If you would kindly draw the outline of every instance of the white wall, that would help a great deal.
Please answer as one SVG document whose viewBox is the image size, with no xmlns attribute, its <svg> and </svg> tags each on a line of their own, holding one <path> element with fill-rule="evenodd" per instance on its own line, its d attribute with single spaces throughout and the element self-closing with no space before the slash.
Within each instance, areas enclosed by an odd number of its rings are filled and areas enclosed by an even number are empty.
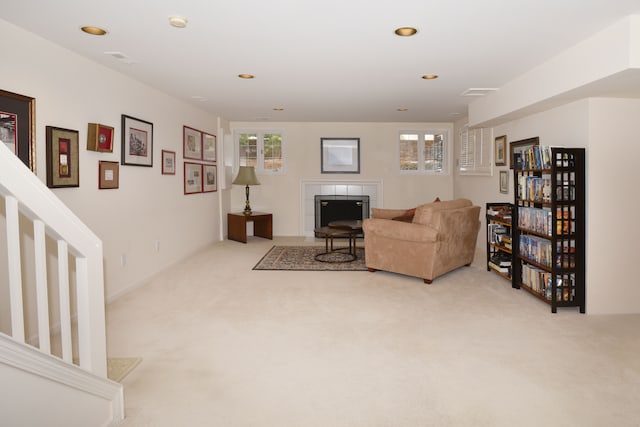
<svg viewBox="0 0 640 427">
<path fill-rule="evenodd" d="M 284 175 L 258 176 L 262 185 L 250 187 L 251 208 L 256 211 L 267 211 L 273 213 L 274 235 L 300 235 L 302 228 L 300 222 L 300 179 L 363 180 L 382 180 L 384 185 L 382 207 L 410 208 L 437 198 L 448 199 L 453 197 L 453 172 L 450 167 L 450 174 L 441 176 L 427 175 L 401 175 L 397 170 L 398 159 L 397 148 L 399 130 L 446 129 L 449 133 L 449 137 L 453 144 L 453 127 L 451 123 L 276 123 L 250 122 L 231 122 L 231 129 L 254 129 L 258 128 L 281 129 L 284 133 L 286 156 L 286 171 Z M 360 137 L 361 174 L 322 174 L 320 162 L 320 141 L 322 137 Z M 244 207 L 245 194 L 244 187 L 233 186 L 231 200 L 231 210 L 240 212 Z"/>
<path fill-rule="evenodd" d="M 218 119 L 214 116 L 97 64 L 0 20 L 0 38 L 12 49 L 5 49 L 0 70 L 0 88 L 36 98 L 36 112 L 37 176 L 46 183 L 45 127 L 50 125 L 79 131 L 80 187 L 52 190 L 103 240 L 106 290 L 107 299 L 140 284 L 166 267 L 220 238 L 219 194 L 212 193 L 184 196 L 183 191 L 182 126 L 187 125 L 213 134 L 217 133 Z M 121 114 L 133 116 L 153 123 L 153 168 L 120 165 L 120 188 L 115 190 L 98 190 L 98 160 L 120 161 L 121 148 Z M 86 150 L 87 126 L 89 122 L 115 127 L 114 153 L 99 153 Z M 175 151 L 177 155 L 177 175 L 162 175 L 160 165 L 162 148 Z M 121 265 L 121 255 L 126 256 L 126 267 Z M 156 252 L 156 241 L 160 241 L 160 251 Z"/>
<path fill-rule="evenodd" d="M 637 277 L 638 247 L 640 240 L 640 228 L 637 223 L 640 210 L 640 201 L 637 196 L 640 180 L 638 176 L 638 160 L 640 156 L 640 137 L 638 131 L 638 121 L 640 117 L 640 99 L 601 99 L 589 99 L 589 138 L 587 212 L 588 216 L 587 273 L 588 277 L 587 296 L 588 307 L 591 313 L 640 313 L 640 288 Z"/>
<path fill-rule="evenodd" d="M 635 165 L 640 155 L 640 147 L 636 123 L 640 114 L 640 99 L 585 99 L 499 125 L 494 128 L 494 135 L 507 135 L 508 142 L 538 136 L 541 143 L 558 146 L 586 148 L 586 197 L 587 201 L 586 236 L 586 296 L 587 314 L 621 313 L 640 313 L 640 289 L 637 285 L 633 266 L 637 259 L 637 243 L 640 239 L 640 230 L 636 225 L 636 218 L 640 203 L 636 197 L 638 180 Z M 493 177 L 456 176 L 455 187 L 455 197 L 469 197 L 477 203 L 508 201 L 513 202 L 513 177 L 510 172 L 510 191 L 508 195 L 499 193 L 499 170 L 508 170 L 507 166 L 495 168 Z M 485 240 L 479 239 L 479 248 L 483 247 Z"/>
</svg>

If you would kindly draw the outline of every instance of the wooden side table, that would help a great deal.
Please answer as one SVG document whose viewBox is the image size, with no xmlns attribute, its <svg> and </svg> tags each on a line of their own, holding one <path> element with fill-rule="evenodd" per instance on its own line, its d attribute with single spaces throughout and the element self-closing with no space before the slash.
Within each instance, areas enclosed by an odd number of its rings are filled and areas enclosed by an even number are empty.
<svg viewBox="0 0 640 427">
<path fill-rule="evenodd" d="M 254 236 L 260 237 L 272 240 L 272 213 L 253 212 L 249 215 L 240 212 L 238 213 L 228 213 L 227 219 L 228 221 L 228 239 L 238 241 L 243 243 L 247 243 L 247 222 L 254 222 Z"/>
</svg>

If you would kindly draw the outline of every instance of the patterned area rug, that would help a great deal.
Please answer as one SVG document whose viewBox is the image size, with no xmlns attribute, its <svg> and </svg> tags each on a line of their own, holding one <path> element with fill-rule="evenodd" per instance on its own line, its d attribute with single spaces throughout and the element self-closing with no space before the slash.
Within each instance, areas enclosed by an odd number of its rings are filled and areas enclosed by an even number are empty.
<svg viewBox="0 0 640 427">
<path fill-rule="evenodd" d="M 357 259 L 350 262 L 343 262 L 352 258 L 347 254 L 347 248 L 322 256 L 321 259 L 335 262 L 320 262 L 315 259 L 315 255 L 325 252 L 325 246 L 273 246 L 266 255 L 254 266 L 253 270 L 280 270 L 303 271 L 367 271 L 364 260 L 364 248 L 358 247 L 356 251 L 357 255 Z"/>
</svg>

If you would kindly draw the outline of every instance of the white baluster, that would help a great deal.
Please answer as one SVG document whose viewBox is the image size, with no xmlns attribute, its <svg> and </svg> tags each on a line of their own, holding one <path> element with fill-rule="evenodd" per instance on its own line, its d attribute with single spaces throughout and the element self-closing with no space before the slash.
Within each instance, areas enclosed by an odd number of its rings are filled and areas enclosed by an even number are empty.
<svg viewBox="0 0 640 427">
<path fill-rule="evenodd" d="M 40 350 L 48 354 L 51 354 L 50 337 L 50 328 L 48 298 L 46 254 L 46 243 L 45 224 L 40 220 L 33 220 L 34 234 L 34 244 L 35 266 L 37 311 L 38 323 L 39 345 Z"/>
<path fill-rule="evenodd" d="M 5 199 L 6 216 L 7 236 L 8 265 L 12 330 L 12 337 L 17 341 L 24 343 L 25 339 L 23 308 L 21 267 L 20 247 L 18 202 L 16 198 L 8 195 Z"/>
<path fill-rule="evenodd" d="M 62 357 L 65 362 L 72 363 L 72 343 L 71 324 L 69 272 L 68 269 L 68 246 L 67 242 L 63 240 L 58 240 L 58 276 L 59 294 L 60 316 L 61 339 L 62 353 Z"/>
</svg>

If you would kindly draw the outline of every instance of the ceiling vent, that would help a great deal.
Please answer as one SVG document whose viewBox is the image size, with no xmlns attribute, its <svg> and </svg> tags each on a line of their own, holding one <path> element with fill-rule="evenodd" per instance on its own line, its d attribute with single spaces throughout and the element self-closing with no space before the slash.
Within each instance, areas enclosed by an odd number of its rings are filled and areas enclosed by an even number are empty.
<svg viewBox="0 0 640 427">
<path fill-rule="evenodd" d="M 471 97 L 475 97 L 487 95 L 487 94 L 498 90 L 498 88 L 470 88 L 462 92 L 460 96 Z"/>
<path fill-rule="evenodd" d="M 117 51 L 108 51 L 103 54 L 108 55 L 113 57 L 119 61 L 126 64 L 133 64 L 136 62 L 122 53 Z"/>
</svg>

